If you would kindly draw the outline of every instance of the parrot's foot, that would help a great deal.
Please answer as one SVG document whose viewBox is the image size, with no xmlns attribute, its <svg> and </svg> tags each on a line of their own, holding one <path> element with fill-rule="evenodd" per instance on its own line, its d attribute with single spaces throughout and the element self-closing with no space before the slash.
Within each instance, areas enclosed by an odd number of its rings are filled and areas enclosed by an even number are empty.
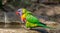
<svg viewBox="0 0 60 33">
<path fill-rule="evenodd" d="M 28 31 L 32 28 L 26 28 L 28 27 L 24 26 L 24 29 Z"/>
<path fill-rule="evenodd" d="M 30 28 L 25 28 L 25 30 L 30 31 Z"/>
<path fill-rule="evenodd" d="M 29 30 L 32 28 L 27 28 Z"/>
</svg>

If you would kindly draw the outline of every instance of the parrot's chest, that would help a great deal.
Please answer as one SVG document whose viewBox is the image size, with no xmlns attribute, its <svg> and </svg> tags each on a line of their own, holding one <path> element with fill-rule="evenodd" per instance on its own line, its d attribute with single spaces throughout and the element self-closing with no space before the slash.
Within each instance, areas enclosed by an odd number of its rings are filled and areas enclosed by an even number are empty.
<svg viewBox="0 0 60 33">
<path fill-rule="evenodd" d="M 26 20 L 26 15 L 24 13 L 21 17 L 21 19 L 24 23 Z"/>
</svg>

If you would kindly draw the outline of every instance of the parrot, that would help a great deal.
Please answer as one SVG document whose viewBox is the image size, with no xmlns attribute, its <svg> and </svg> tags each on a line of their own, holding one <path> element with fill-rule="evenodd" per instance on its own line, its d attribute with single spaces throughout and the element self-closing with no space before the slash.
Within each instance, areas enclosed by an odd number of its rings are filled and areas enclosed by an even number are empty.
<svg viewBox="0 0 60 33">
<path fill-rule="evenodd" d="M 20 20 L 25 23 L 26 28 L 33 28 L 37 27 L 48 28 L 52 28 L 48 26 L 40 21 L 39 20 L 37 17 L 32 14 L 33 13 L 28 10 L 24 8 L 21 8 L 16 11 L 16 15 L 20 15 L 18 16 L 22 19 Z"/>
</svg>

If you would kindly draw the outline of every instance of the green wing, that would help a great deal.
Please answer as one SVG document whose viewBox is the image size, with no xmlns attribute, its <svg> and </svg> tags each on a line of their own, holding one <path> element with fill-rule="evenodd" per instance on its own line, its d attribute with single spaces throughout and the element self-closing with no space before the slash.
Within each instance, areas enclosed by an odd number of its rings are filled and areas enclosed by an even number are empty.
<svg viewBox="0 0 60 33">
<path fill-rule="evenodd" d="M 26 20 L 29 22 L 33 23 L 34 24 L 40 24 L 47 25 L 39 21 L 39 19 L 31 14 L 27 14 L 26 16 Z"/>
<path fill-rule="evenodd" d="M 27 14 L 26 16 L 26 20 L 32 23 L 39 23 L 39 20 L 34 16 L 30 14 Z"/>
<path fill-rule="evenodd" d="M 45 24 L 40 22 L 36 17 L 31 14 L 27 14 L 26 17 L 26 21 L 28 21 L 28 23 L 26 23 L 27 28 L 28 26 L 33 27 L 39 27 L 48 28 L 52 28 L 45 25 L 47 24 Z M 30 24 L 29 25 L 29 23 L 30 23 Z"/>
</svg>

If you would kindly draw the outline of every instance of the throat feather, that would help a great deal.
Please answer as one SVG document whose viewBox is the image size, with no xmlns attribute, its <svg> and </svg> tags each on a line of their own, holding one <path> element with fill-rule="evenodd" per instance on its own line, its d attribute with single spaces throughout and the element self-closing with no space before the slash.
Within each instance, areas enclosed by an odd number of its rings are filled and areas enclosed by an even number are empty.
<svg viewBox="0 0 60 33">
<path fill-rule="evenodd" d="M 24 13 L 21 17 L 21 19 L 24 23 L 26 20 L 26 15 Z"/>
</svg>

